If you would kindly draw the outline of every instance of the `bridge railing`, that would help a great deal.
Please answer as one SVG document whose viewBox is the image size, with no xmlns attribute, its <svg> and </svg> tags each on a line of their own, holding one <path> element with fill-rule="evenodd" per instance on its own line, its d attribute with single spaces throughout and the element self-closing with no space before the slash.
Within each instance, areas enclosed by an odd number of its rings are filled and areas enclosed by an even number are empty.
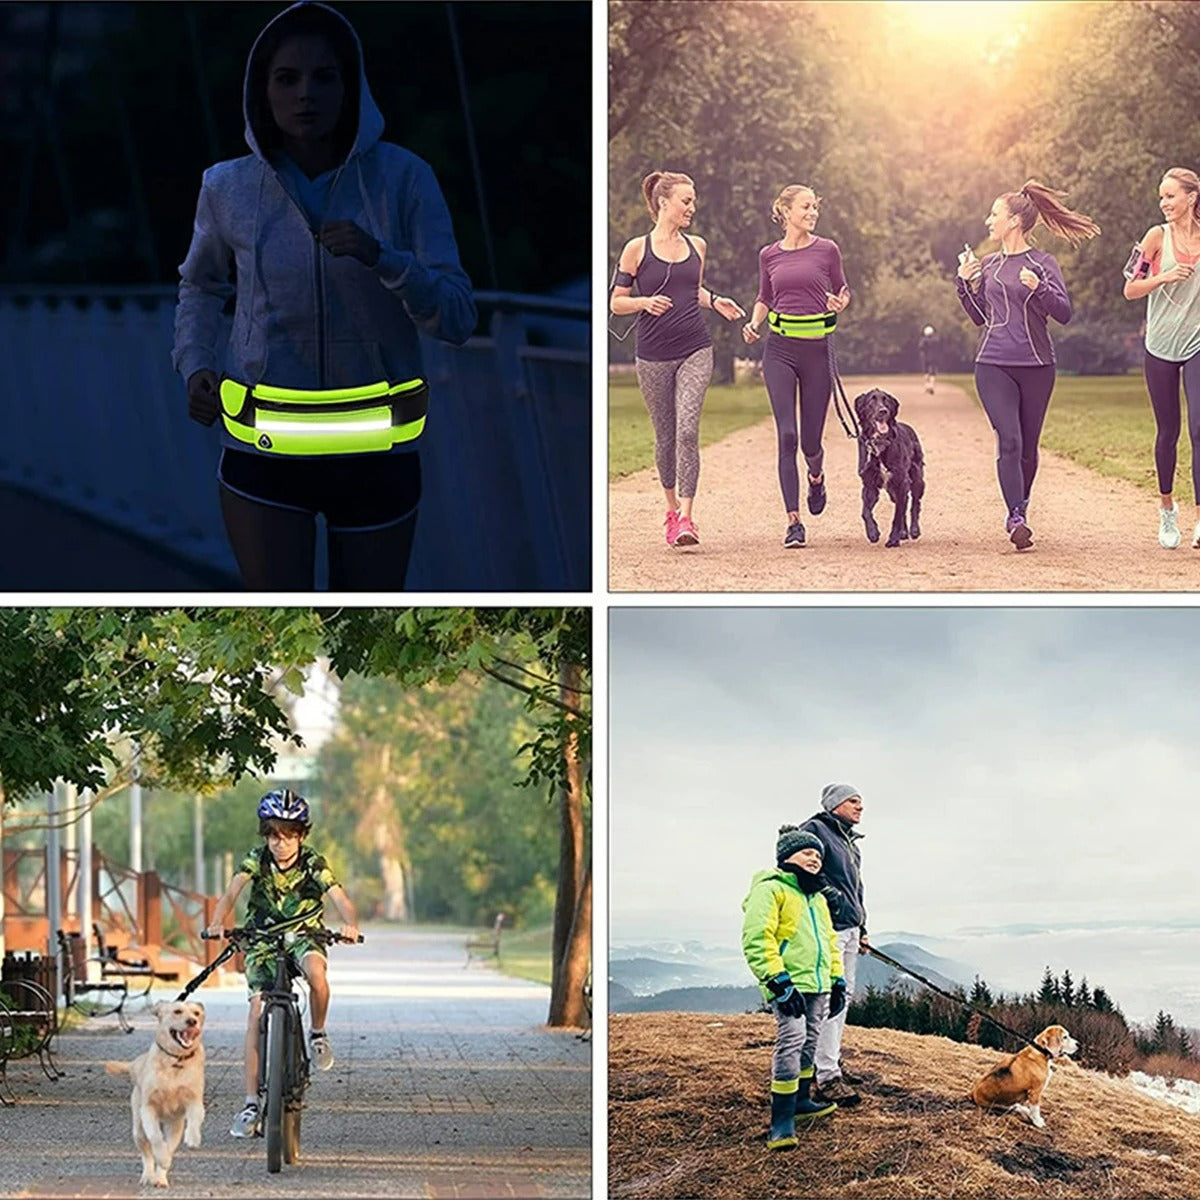
<svg viewBox="0 0 1200 1200">
<path fill-rule="evenodd" d="M 0 286 L 0 481 L 92 517 L 209 569 L 236 587 L 236 567 L 222 528 L 215 475 L 219 451 L 217 429 L 205 429 L 187 419 L 185 387 L 170 365 L 176 290 L 172 287 Z M 460 348 L 422 338 L 431 392 L 430 417 L 421 444 L 425 491 L 409 577 L 411 590 L 585 590 L 591 587 L 589 308 L 585 301 L 477 292 L 484 331 Z"/>
</svg>

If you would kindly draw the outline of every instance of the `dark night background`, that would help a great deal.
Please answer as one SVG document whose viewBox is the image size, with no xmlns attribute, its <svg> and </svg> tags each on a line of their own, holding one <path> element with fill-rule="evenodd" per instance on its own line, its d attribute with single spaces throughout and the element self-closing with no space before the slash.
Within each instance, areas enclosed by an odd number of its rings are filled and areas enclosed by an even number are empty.
<svg viewBox="0 0 1200 1200">
<path fill-rule="evenodd" d="M 6 164 L 0 222 L 0 283 L 174 284 L 189 243 L 202 170 L 214 162 L 247 154 L 241 99 L 245 62 L 255 36 L 285 3 L 154 3 L 0 4 L 0 160 Z M 587 278 L 590 219 L 590 19 L 588 3 L 333 3 L 355 26 L 363 44 L 368 82 L 385 119 L 384 139 L 407 147 L 432 164 L 451 210 L 463 263 L 476 288 L 542 294 Z M 496 280 L 489 267 L 453 51 L 448 6 L 457 24 L 495 250 Z"/>
</svg>

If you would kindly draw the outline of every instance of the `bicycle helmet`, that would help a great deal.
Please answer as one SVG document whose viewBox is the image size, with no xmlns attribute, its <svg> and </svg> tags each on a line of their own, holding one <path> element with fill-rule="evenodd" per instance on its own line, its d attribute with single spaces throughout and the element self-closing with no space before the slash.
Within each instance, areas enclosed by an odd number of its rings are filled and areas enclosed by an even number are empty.
<svg viewBox="0 0 1200 1200">
<path fill-rule="evenodd" d="M 257 815 L 261 819 L 274 819 L 299 823 L 307 829 L 311 827 L 311 822 L 309 806 L 307 800 L 288 788 L 271 791 L 262 796 L 258 804 Z"/>
</svg>

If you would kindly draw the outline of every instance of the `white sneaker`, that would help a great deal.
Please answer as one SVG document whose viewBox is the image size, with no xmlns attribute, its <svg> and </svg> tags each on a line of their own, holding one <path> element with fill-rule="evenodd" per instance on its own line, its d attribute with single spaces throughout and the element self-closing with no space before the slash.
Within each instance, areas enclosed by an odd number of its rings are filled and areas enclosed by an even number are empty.
<svg viewBox="0 0 1200 1200">
<path fill-rule="evenodd" d="M 334 1061 L 334 1056 L 327 1035 L 323 1032 L 310 1034 L 310 1046 L 314 1063 L 318 1071 L 326 1071 L 332 1068 Z"/>
<path fill-rule="evenodd" d="M 260 1117 L 260 1111 L 257 1103 L 248 1102 L 240 1113 L 235 1117 L 230 1132 L 231 1136 L 239 1138 L 253 1137 L 257 1130 Z"/>
<path fill-rule="evenodd" d="M 1163 548 L 1172 549 L 1179 546 L 1181 538 L 1177 523 L 1178 505 L 1174 503 L 1171 509 L 1164 509 L 1160 507 L 1160 521 L 1158 539 L 1160 544 Z M 1196 530 L 1200 535 L 1200 524 Z"/>
</svg>

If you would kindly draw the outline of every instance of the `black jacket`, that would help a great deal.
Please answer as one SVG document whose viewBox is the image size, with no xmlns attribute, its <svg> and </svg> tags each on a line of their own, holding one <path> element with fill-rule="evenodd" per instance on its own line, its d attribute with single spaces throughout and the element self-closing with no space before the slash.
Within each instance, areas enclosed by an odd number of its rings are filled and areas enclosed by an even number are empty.
<svg viewBox="0 0 1200 1200">
<path fill-rule="evenodd" d="M 861 877 L 861 855 L 856 843 L 863 835 L 854 831 L 853 827 L 832 814 L 822 811 L 803 823 L 800 828 L 817 836 L 825 847 L 821 875 L 839 893 L 834 897 L 825 892 L 835 930 L 859 927 L 866 935 L 866 918 Z"/>
</svg>

